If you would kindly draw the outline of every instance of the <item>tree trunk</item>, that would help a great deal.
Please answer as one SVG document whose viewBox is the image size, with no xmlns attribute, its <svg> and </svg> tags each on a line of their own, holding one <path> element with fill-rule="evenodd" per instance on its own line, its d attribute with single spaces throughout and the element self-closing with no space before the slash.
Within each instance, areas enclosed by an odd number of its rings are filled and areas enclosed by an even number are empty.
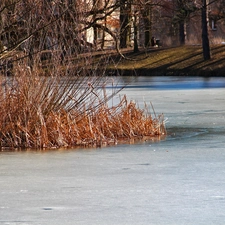
<svg viewBox="0 0 225 225">
<path fill-rule="evenodd" d="M 97 49 L 98 39 L 98 29 L 94 24 L 93 27 L 93 40 L 95 49 Z M 96 11 L 97 11 L 97 6 L 98 8 L 97 1 L 98 0 L 93 0 L 93 10 Z M 96 15 L 94 13 L 93 18 L 94 21 L 96 19 Z"/>
<path fill-rule="evenodd" d="M 211 58 L 210 48 L 208 35 L 208 31 L 207 16 L 207 0 L 202 0 L 203 5 L 202 8 L 202 42 L 203 54 L 204 60 L 207 60 Z"/>
<path fill-rule="evenodd" d="M 180 45 L 185 45 L 185 25 L 184 21 L 180 21 L 179 24 L 179 37 Z"/>
<path fill-rule="evenodd" d="M 120 0 L 120 48 L 125 48 L 127 47 L 127 43 L 128 27 L 129 19 L 127 9 L 127 0 Z"/>
<path fill-rule="evenodd" d="M 137 20 L 137 16 L 135 12 L 134 16 L 134 20 L 133 24 L 134 30 L 134 47 L 133 52 L 135 53 L 139 52 L 138 43 L 138 33 Z"/>
<path fill-rule="evenodd" d="M 150 14 L 151 10 L 152 9 L 149 8 L 145 9 L 144 14 L 144 23 L 145 29 L 144 33 L 145 39 L 145 47 L 149 47 L 151 44 L 151 20 L 150 16 L 151 16 Z"/>
<path fill-rule="evenodd" d="M 94 42 L 94 46 L 97 50 L 98 38 L 98 30 L 96 26 L 93 26 L 93 30 L 94 38 L 93 37 L 94 41 L 93 39 Z"/>
</svg>

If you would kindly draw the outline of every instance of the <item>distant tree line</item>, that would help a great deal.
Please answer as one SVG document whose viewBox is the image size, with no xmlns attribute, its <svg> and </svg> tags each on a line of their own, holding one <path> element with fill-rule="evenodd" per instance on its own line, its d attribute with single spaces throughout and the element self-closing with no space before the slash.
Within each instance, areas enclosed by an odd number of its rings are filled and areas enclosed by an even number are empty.
<svg viewBox="0 0 225 225">
<path fill-rule="evenodd" d="M 95 50 L 99 48 L 104 48 L 107 36 L 111 38 L 117 49 L 126 48 L 131 45 L 131 39 L 134 51 L 138 51 L 139 46 L 149 47 L 151 44 L 152 31 L 153 21 L 152 23 L 153 14 L 159 19 L 164 11 L 164 19 L 170 22 L 178 31 L 179 41 L 180 45 L 184 45 L 186 39 L 185 28 L 185 24 L 190 16 L 197 11 L 201 12 L 202 24 L 202 42 L 204 55 L 204 59 L 210 58 L 210 51 L 208 37 L 207 25 L 208 21 L 207 16 L 207 11 L 208 5 L 217 2 L 223 7 L 225 2 L 217 0 L 201 0 L 197 1 L 189 0 L 121 0 L 117 1 L 111 0 L 44 0 L 1 0 L 0 5 L 0 59 L 8 52 L 14 50 L 23 50 L 27 55 L 31 63 L 34 59 L 34 55 L 46 49 L 53 49 L 59 51 L 61 55 L 78 54 L 90 49 Z M 144 40 L 143 44 L 140 43 L 138 35 L 140 32 L 144 33 Z M 225 13 L 220 11 L 221 18 L 223 18 Z"/>
</svg>

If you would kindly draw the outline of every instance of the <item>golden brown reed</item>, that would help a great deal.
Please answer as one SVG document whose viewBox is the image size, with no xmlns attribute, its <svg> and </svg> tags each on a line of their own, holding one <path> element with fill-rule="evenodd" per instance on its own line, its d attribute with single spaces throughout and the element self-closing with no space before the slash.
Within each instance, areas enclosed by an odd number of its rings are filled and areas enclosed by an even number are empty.
<svg viewBox="0 0 225 225">
<path fill-rule="evenodd" d="M 102 77 L 87 76 L 63 77 L 57 76 L 47 77 L 39 76 L 39 72 L 38 68 L 31 68 L 21 65 L 17 65 L 14 69 L 12 77 L 1 76 L 0 103 L 0 146 L 2 150 L 7 149 L 26 149 L 30 148 L 35 149 L 68 148 L 79 146 L 92 146 L 99 147 L 107 145 L 113 145 L 121 141 L 128 141 L 136 139 L 160 137 L 166 134 L 163 116 L 156 117 L 152 118 L 146 107 L 140 110 L 135 102 L 129 102 L 125 95 L 120 99 L 118 104 L 109 107 L 107 102 L 117 94 L 118 89 L 109 94 L 105 88 L 107 80 Z"/>
</svg>

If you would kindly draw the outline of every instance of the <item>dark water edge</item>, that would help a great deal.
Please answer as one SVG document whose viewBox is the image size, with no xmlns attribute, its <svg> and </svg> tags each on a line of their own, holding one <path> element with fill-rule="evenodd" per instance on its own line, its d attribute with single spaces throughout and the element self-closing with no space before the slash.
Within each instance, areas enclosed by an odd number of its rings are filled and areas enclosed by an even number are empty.
<svg viewBox="0 0 225 225">
<path fill-rule="evenodd" d="M 184 139 L 201 138 L 199 137 L 203 138 L 203 137 L 207 138 L 208 135 L 213 135 L 216 137 L 220 136 L 225 137 L 225 128 L 222 127 L 218 128 L 204 128 L 186 127 L 171 127 L 167 128 L 167 134 L 166 141 L 172 141 L 180 139 Z"/>
</svg>

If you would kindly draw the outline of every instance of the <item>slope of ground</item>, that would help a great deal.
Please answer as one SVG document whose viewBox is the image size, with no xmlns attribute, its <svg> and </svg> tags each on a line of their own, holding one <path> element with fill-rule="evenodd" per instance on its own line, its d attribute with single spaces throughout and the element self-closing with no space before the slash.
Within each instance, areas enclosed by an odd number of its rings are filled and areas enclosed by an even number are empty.
<svg viewBox="0 0 225 225">
<path fill-rule="evenodd" d="M 181 75 L 190 76 L 225 76 L 225 45 L 218 45 L 211 47 L 211 51 L 212 57 L 210 60 L 204 61 L 201 46 L 186 46 L 171 48 L 156 48 L 138 52 L 134 54 L 132 50 L 123 54 L 129 59 L 119 58 L 115 59 L 113 64 L 109 65 L 108 70 L 112 73 L 118 73 L 124 75 L 134 75 L 163 76 L 168 76 L 172 75 L 183 76 Z"/>
</svg>

